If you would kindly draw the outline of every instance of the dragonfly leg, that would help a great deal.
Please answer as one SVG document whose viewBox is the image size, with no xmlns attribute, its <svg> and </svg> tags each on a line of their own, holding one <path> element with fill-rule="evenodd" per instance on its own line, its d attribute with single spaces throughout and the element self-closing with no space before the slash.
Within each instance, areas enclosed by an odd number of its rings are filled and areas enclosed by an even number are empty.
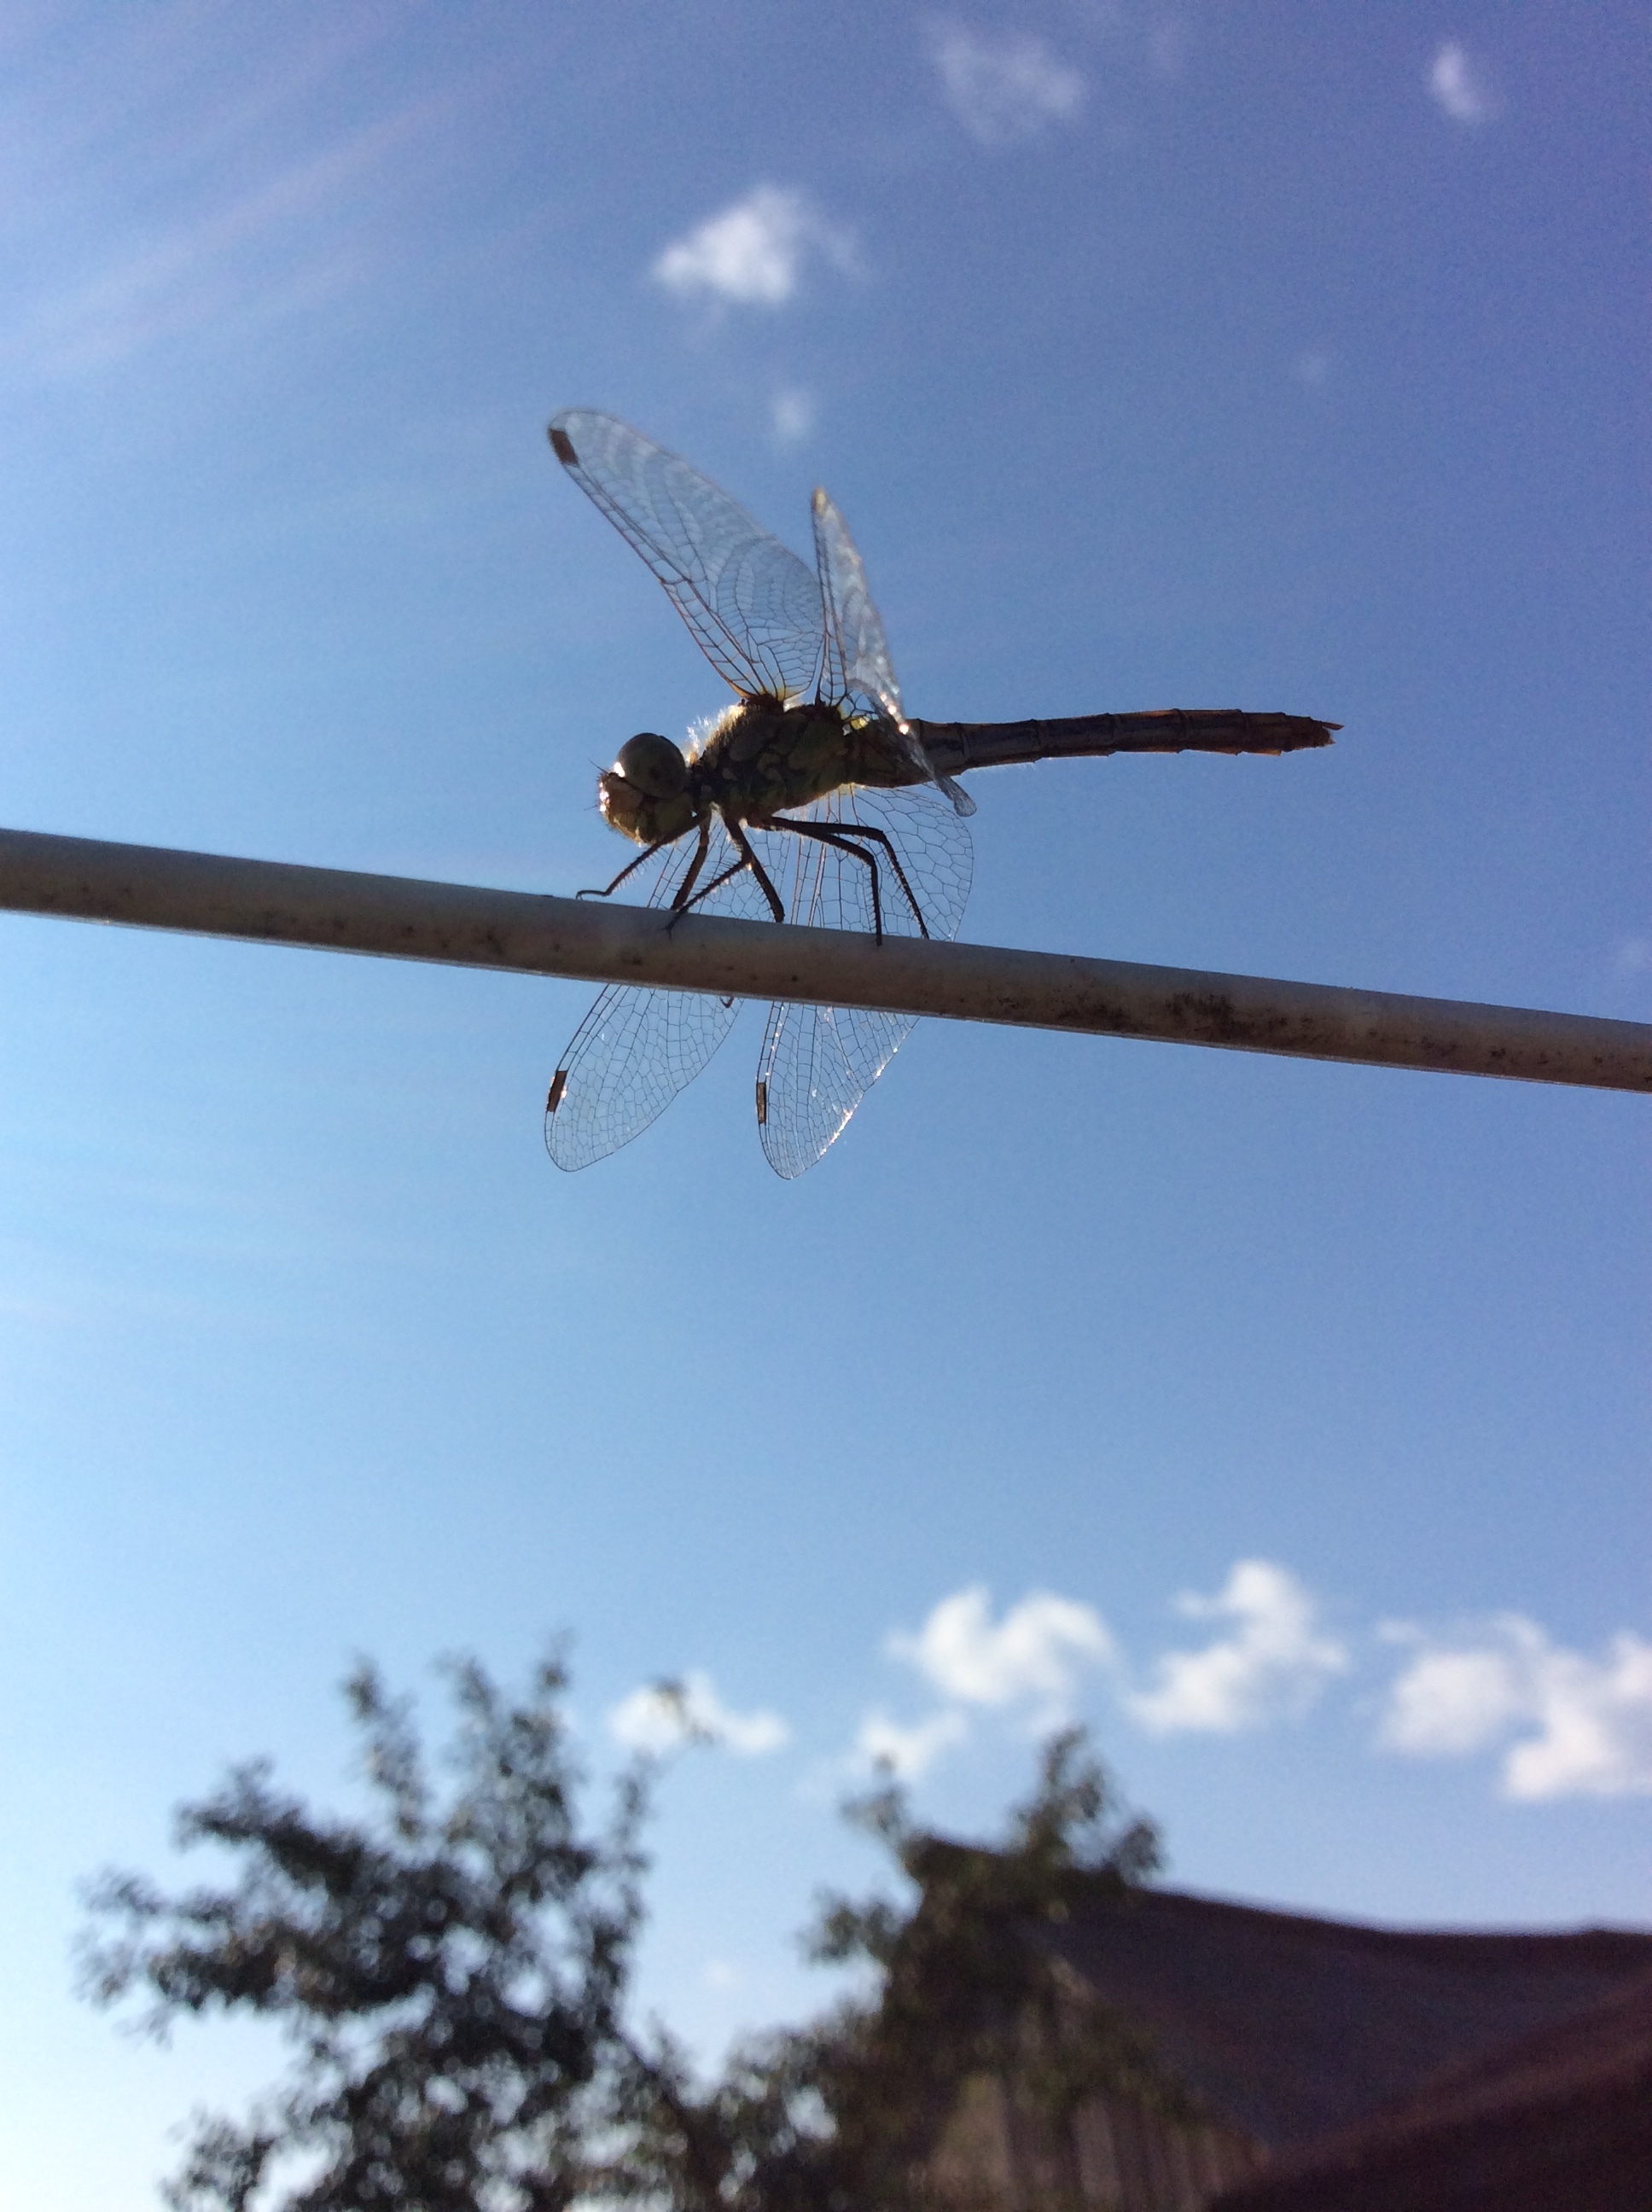
<svg viewBox="0 0 1652 2212">
<path fill-rule="evenodd" d="M 865 838 L 882 845 L 887 853 L 890 863 L 918 922 L 921 934 L 926 939 L 931 936 L 922 910 L 909 882 L 892 841 L 881 829 L 858 822 L 847 828 L 846 834 L 854 838 Z"/>
<path fill-rule="evenodd" d="M 611 895 L 634 872 L 671 840 L 663 838 L 648 846 L 621 871 L 604 889 L 593 888 L 581 889 L 575 893 L 576 897 L 597 896 L 606 897 Z"/>
<path fill-rule="evenodd" d="M 869 868 L 876 942 L 881 944 L 883 938 L 882 905 L 878 867 L 876 859 L 853 839 L 860 833 L 858 826 L 853 834 L 817 823 L 775 817 L 774 827 L 786 827 L 799 836 L 811 838 L 853 854 Z"/>
<path fill-rule="evenodd" d="M 752 848 L 741 825 L 732 812 L 725 812 L 724 820 L 731 838 L 742 855 L 744 864 L 750 868 L 763 892 L 776 921 L 784 923 L 786 917 L 784 906 L 775 888 Z"/>
<path fill-rule="evenodd" d="M 668 931 L 673 927 L 677 915 L 687 908 L 694 884 L 706 859 L 709 842 L 711 818 L 708 813 L 699 821 L 695 851 L 684 877 L 671 901 L 671 921 L 667 924 Z"/>
<path fill-rule="evenodd" d="M 881 845 L 886 852 L 890 864 L 911 908 L 924 939 L 931 936 L 923 913 L 891 840 L 881 829 L 859 822 L 829 831 L 822 824 L 804 823 L 779 816 L 775 821 L 799 834 L 814 836 L 828 842 L 841 844 L 864 859 L 872 870 L 875 915 L 878 909 L 877 863 L 853 841 L 864 838 Z"/>
<path fill-rule="evenodd" d="M 688 911 L 708 898 L 726 882 L 747 869 L 748 863 L 744 858 L 732 864 L 694 894 L 677 911 Z"/>
<path fill-rule="evenodd" d="M 701 825 L 700 843 L 689 872 L 673 899 L 671 918 L 667 925 L 668 934 L 674 927 L 677 919 L 708 897 L 725 883 L 746 870 L 748 859 L 739 859 L 696 890 L 693 888 L 697 873 L 704 861 L 710 833 L 711 817 L 707 815 Z"/>
</svg>

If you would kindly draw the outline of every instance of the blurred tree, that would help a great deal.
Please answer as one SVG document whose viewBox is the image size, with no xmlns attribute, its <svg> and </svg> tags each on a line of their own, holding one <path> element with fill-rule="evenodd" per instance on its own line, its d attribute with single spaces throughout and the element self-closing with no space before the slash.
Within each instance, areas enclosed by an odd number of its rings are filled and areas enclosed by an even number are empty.
<svg viewBox="0 0 1652 2212">
<path fill-rule="evenodd" d="M 169 1900 L 135 1875 L 106 1875 L 88 1899 L 104 1929 L 82 1948 L 88 1993 L 105 2004 L 142 1991 L 153 2000 L 143 2024 L 160 2035 L 179 2016 L 239 2011 L 278 2021 L 296 2046 L 288 2081 L 242 2125 L 211 2115 L 197 2119 L 181 2172 L 163 2191 L 173 2207 L 248 2209 L 277 2202 L 291 2212 L 547 2212 L 570 2203 L 586 2169 L 586 2148 L 636 2095 L 629 2078 L 638 2064 L 620 2023 L 632 1946 L 641 1919 L 639 1830 L 647 1792 L 640 1768 L 622 1777 L 610 1822 L 598 1833 L 582 1832 L 574 1808 L 580 1784 L 562 1711 L 568 1677 L 555 1656 L 538 1668 L 525 1699 L 508 1703 L 474 1662 L 451 1667 L 459 1719 L 449 1756 L 454 1784 L 438 1808 L 405 1702 L 392 1700 L 366 1663 L 346 1685 L 379 1814 L 362 1826 L 324 1819 L 272 1788 L 266 1762 L 235 1769 L 217 1795 L 179 1812 L 179 1844 L 219 1844 L 239 1856 L 244 1872 L 233 1890 L 198 1889 Z M 274 2196 L 282 2165 L 298 2174 Z"/>
<path fill-rule="evenodd" d="M 288 2079 L 242 2123 L 201 2116 L 165 2198 L 181 2212 L 561 2212 L 578 2199 L 669 2206 L 676 2212 L 914 2212 L 937 2202 L 928 2161 L 940 2129 L 972 2080 L 993 2075 L 1021 2108 L 1057 2123 L 1099 2089 L 1175 2105 L 1148 2049 L 1068 1969 L 1048 1935 L 1079 1904 L 1125 1894 L 1158 1865 L 1158 1837 L 1149 1822 L 1122 1818 L 1080 1730 L 1059 1735 L 1044 1750 L 1038 1784 L 997 1848 L 958 1844 L 920 1827 L 892 1781 L 848 1808 L 849 1816 L 886 1845 L 916 1893 L 908 1905 L 827 1897 L 808 1948 L 819 1961 L 870 1968 L 871 1988 L 819 2021 L 740 2049 L 708 2087 L 663 2030 L 638 2039 L 623 2016 L 646 1864 L 636 1840 L 648 1797 L 646 1765 L 625 1771 L 606 1827 L 584 1832 L 562 1707 L 568 1675 L 552 1657 L 519 1703 L 507 1702 L 474 1661 L 451 1667 L 460 1723 L 447 1757 L 454 1784 L 438 1807 L 409 1712 L 364 1663 L 346 1685 L 378 1812 L 362 1825 L 330 1820 L 274 1790 L 264 1762 L 234 1769 L 218 1794 L 179 1812 L 180 1844 L 218 1844 L 241 1859 L 239 1885 L 166 1898 L 134 1875 L 106 1875 L 89 1893 L 99 1929 L 82 1947 L 87 1992 L 102 2004 L 147 1994 L 149 2031 L 219 2009 L 276 2020 L 295 2045 Z"/>
<path fill-rule="evenodd" d="M 870 1966 L 874 1990 L 817 2023 L 768 2038 L 737 2053 L 711 2091 L 697 2094 L 678 2054 L 662 2045 L 638 2078 L 632 2137 L 603 2178 L 611 2194 L 665 2200 L 687 2212 L 913 2212 L 939 2202 L 930 2160 L 942 2128 L 973 2080 L 994 2076 L 1016 2106 L 1051 2124 L 1055 2138 L 1080 2102 L 1106 2090 L 1179 2115 L 1187 2107 L 1142 2038 L 1097 2001 L 1048 1940 L 1051 1928 L 1101 1897 L 1121 1900 L 1158 1868 L 1161 1844 L 1151 1822 L 1119 1816 L 1104 1773 L 1078 1729 L 1060 1733 L 1043 1750 L 1038 1785 L 996 1848 L 961 1844 L 917 1826 L 904 1792 L 892 1782 L 849 1807 L 849 1817 L 885 1844 L 917 1893 L 911 1905 L 826 1898 L 808 1949 L 819 1962 Z M 1063 2194 L 1078 2199 L 1076 2172 Z"/>
</svg>

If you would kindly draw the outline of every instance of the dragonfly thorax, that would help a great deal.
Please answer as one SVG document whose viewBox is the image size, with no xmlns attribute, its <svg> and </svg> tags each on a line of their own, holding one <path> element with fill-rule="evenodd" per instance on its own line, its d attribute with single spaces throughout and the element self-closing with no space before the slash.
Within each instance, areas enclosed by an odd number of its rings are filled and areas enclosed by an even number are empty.
<svg viewBox="0 0 1652 2212">
<path fill-rule="evenodd" d="M 787 706 L 774 698 L 747 698 L 718 722 L 694 769 L 708 796 L 720 807 L 743 818 L 760 821 L 780 811 L 801 808 L 853 781 L 853 733 L 840 708 L 825 702 Z"/>
</svg>

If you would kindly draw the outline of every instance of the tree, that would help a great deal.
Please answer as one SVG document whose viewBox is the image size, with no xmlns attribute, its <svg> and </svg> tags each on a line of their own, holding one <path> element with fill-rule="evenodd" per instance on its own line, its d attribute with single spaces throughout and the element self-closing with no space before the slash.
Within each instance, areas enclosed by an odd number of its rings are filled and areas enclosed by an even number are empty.
<svg viewBox="0 0 1652 2212">
<path fill-rule="evenodd" d="M 623 1776 L 607 1826 L 586 1833 L 575 1814 L 580 1778 L 562 1715 L 567 1672 L 555 1656 L 538 1668 L 525 1698 L 508 1703 L 474 1662 L 450 1668 L 459 1723 L 449 1753 L 454 1787 L 438 1807 L 405 1702 L 389 1699 L 374 1669 L 362 1663 L 346 1685 L 379 1814 L 362 1825 L 329 1820 L 273 1789 L 267 1762 L 236 1768 L 216 1795 L 179 1812 L 179 1844 L 219 1844 L 240 1856 L 240 1885 L 167 1899 L 136 1875 L 106 1875 L 90 1893 L 92 1910 L 118 1933 L 88 1938 L 83 1953 L 88 1993 L 105 2004 L 144 1991 L 152 2001 L 143 2024 L 162 2036 L 178 2017 L 240 2011 L 279 2021 L 295 2046 L 289 2081 L 243 2124 L 210 2115 L 197 2120 L 181 2172 L 163 2191 L 170 2205 L 241 2212 L 276 2200 L 290 2212 L 551 2212 L 571 2203 L 587 2169 L 586 2148 L 634 2099 L 635 2057 L 621 2021 L 645 1864 L 636 1844 L 647 1790 L 640 1767 Z M 278 2200 L 267 2194 L 295 2160 L 301 2170 Z"/>
<path fill-rule="evenodd" d="M 606 1826 L 587 1833 L 575 1809 L 581 1784 L 562 1714 L 568 1674 L 553 1656 L 513 1704 L 472 1661 L 449 1668 L 459 1720 L 448 1754 L 453 1784 L 439 1804 L 409 1712 L 365 1662 L 345 1685 L 377 1810 L 361 1824 L 327 1819 L 274 1789 L 267 1762 L 235 1768 L 216 1794 L 179 1814 L 180 1844 L 217 1844 L 240 1858 L 240 1882 L 167 1898 L 135 1875 L 106 1875 L 89 1897 L 100 1929 L 84 1943 L 85 1985 L 100 2003 L 148 1995 L 143 2026 L 162 2036 L 178 2019 L 239 2011 L 278 2021 L 295 2046 L 289 2077 L 243 2121 L 202 2116 L 165 2197 L 181 2212 L 562 2212 L 577 2199 L 671 2207 L 673 2212 L 916 2212 L 938 2202 L 929 2161 L 938 2134 L 972 2079 L 995 2075 L 1019 2107 L 1058 2122 L 1101 2088 L 1175 2105 L 1148 2048 L 1067 1969 L 1052 1933 L 1078 1906 L 1127 1896 L 1159 1863 L 1152 1825 L 1122 1816 L 1080 1730 L 1059 1735 L 1044 1750 L 1038 1784 L 996 1848 L 957 1843 L 920 1826 L 893 1781 L 847 1808 L 890 1852 L 916 1892 L 913 1904 L 827 1897 L 808 1947 L 818 1960 L 870 1968 L 872 1990 L 812 2023 L 751 2043 L 707 2087 L 664 2030 L 641 2038 L 624 2019 L 629 1966 L 641 1921 L 647 1766 L 624 1772 Z"/>
<path fill-rule="evenodd" d="M 1051 1943 L 1052 1929 L 1098 1898 L 1120 1903 L 1160 1864 L 1160 1839 L 1150 1821 L 1122 1817 L 1082 1730 L 1070 1729 L 1044 1747 L 1038 1784 L 996 1848 L 959 1844 L 916 1825 L 904 1792 L 891 1782 L 848 1808 L 850 1817 L 884 1844 L 918 1892 L 914 1905 L 826 1898 L 808 1948 L 817 1961 L 870 1965 L 876 1993 L 804 2028 L 773 2036 L 736 2053 L 720 2083 L 699 2095 L 669 2048 L 658 2051 L 638 2089 L 633 2137 L 605 2176 L 613 2194 L 659 2197 L 689 2212 L 916 2212 L 939 2201 L 929 2160 L 942 2127 L 974 2078 L 996 2076 L 1017 2106 L 1060 2126 L 1085 2099 L 1106 2089 L 1176 2113 L 1187 2107 L 1142 2037 L 1096 1998 Z M 1065 2193 L 1077 2202 L 1077 2173 Z"/>
</svg>

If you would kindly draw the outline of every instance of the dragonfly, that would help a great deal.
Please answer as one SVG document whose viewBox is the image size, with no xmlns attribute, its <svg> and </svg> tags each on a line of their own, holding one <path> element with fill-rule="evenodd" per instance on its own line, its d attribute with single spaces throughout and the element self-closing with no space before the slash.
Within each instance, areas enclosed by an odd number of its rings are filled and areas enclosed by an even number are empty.
<svg viewBox="0 0 1652 2212">
<path fill-rule="evenodd" d="M 659 732 L 636 732 L 598 781 L 603 820 L 641 849 L 596 896 L 606 897 L 632 882 L 672 926 L 690 912 L 945 941 L 957 936 L 972 882 L 971 799 L 956 780 L 965 769 L 1017 761 L 1127 750 L 1284 751 L 1328 742 L 1337 724 L 1230 709 L 1102 715 L 1004 725 L 934 724 L 909 720 L 860 556 L 840 511 L 823 489 L 813 492 L 813 570 L 708 477 L 616 416 L 573 408 L 551 419 L 549 441 L 562 467 L 647 563 L 735 699 L 679 745 Z M 714 994 L 612 984 L 588 1011 L 556 1069 L 546 1101 L 545 1143 L 558 1167 L 577 1170 L 610 1155 L 642 1133 L 704 1067 L 733 1026 L 737 1001 Z M 756 1085 L 756 1123 L 768 1163 L 784 1178 L 800 1176 L 831 1147 L 914 1024 L 912 1015 L 777 1000 L 766 1014 Z"/>
</svg>

